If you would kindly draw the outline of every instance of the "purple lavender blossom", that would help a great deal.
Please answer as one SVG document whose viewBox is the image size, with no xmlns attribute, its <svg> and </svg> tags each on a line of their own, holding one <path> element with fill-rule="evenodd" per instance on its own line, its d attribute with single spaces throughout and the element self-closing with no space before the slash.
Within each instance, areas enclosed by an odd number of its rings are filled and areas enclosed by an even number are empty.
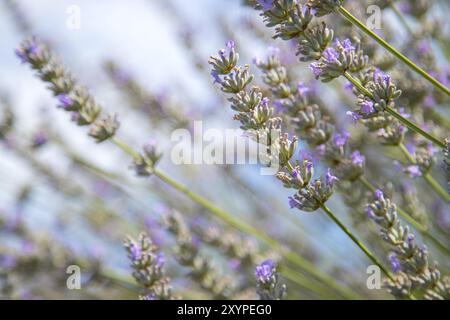
<svg viewBox="0 0 450 320">
<path fill-rule="evenodd" d="M 261 6 L 263 11 L 267 11 L 271 9 L 272 9 L 274 0 L 257 0 L 258 4 Z"/>
<path fill-rule="evenodd" d="M 214 80 L 213 84 L 221 84 L 222 82 L 222 80 L 219 75 L 218 72 L 217 72 L 213 70 L 214 71 L 210 71 L 212 72 L 210 73 Z"/>
<path fill-rule="evenodd" d="M 374 107 L 374 103 L 372 101 L 364 100 L 361 104 L 361 112 L 367 115 L 368 114 L 374 113 L 376 111 Z"/>
<path fill-rule="evenodd" d="M 336 46 L 339 46 L 343 47 L 345 52 L 350 52 L 355 50 L 355 48 L 352 43 L 350 39 L 349 40 L 348 38 L 342 41 L 341 41 L 338 39 L 336 39 Z"/>
<path fill-rule="evenodd" d="M 334 48 L 330 47 L 326 49 L 323 54 L 327 62 L 330 63 L 337 62 L 338 60 L 339 55 L 337 51 Z"/>
<path fill-rule="evenodd" d="M 226 44 L 227 48 L 230 49 L 230 50 L 235 48 L 235 42 L 232 40 L 228 40 Z"/>
<path fill-rule="evenodd" d="M 359 113 L 351 111 L 347 111 L 346 114 L 347 116 L 351 117 L 353 123 L 355 123 L 359 120 L 363 118 L 362 117 Z"/>
<path fill-rule="evenodd" d="M 137 244 L 132 242 L 131 244 L 130 242 L 130 247 L 131 259 L 134 261 L 138 261 L 142 256 L 142 251 L 141 247 Z"/>
<path fill-rule="evenodd" d="M 342 44 L 344 48 L 347 52 L 350 51 L 356 50 L 355 49 L 355 48 L 352 43 L 350 39 L 346 38 L 348 39 L 345 39 L 342 43 Z"/>
<path fill-rule="evenodd" d="M 33 37 L 32 40 L 28 41 L 25 46 L 22 47 L 15 50 L 15 52 L 16 56 L 20 59 L 22 63 L 25 63 L 29 61 L 29 56 L 32 55 L 37 55 L 39 52 L 39 46 L 37 42 L 35 37 Z"/>
<path fill-rule="evenodd" d="M 60 94 L 56 96 L 61 104 L 61 107 L 67 110 L 68 109 L 73 105 L 73 101 L 67 94 L 63 93 Z"/>
<path fill-rule="evenodd" d="M 375 195 L 376 199 L 382 199 L 384 196 L 383 191 L 379 189 L 378 188 L 375 192 Z"/>
<path fill-rule="evenodd" d="M 310 64 L 310 69 L 312 70 L 315 77 L 319 77 L 322 73 L 323 71 L 320 65 L 320 63 L 316 62 L 314 62 Z"/>
<path fill-rule="evenodd" d="M 404 169 L 405 173 L 406 173 L 412 178 L 421 177 L 422 175 L 422 173 L 419 166 L 417 165 L 411 165 L 409 166 L 408 166 Z"/>
<path fill-rule="evenodd" d="M 325 180 L 326 182 L 329 186 L 333 186 L 334 182 L 340 180 L 335 176 L 333 175 L 330 168 L 329 167 L 325 176 Z"/>
<path fill-rule="evenodd" d="M 347 142 L 350 136 L 350 133 L 348 132 L 343 132 L 342 134 L 336 133 L 334 139 L 335 144 L 339 147 L 344 147 Z"/>
<path fill-rule="evenodd" d="M 376 69 L 373 76 L 373 79 L 375 83 L 380 83 L 385 85 L 386 87 L 390 85 L 391 78 L 389 75 L 378 69 Z"/>
<path fill-rule="evenodd" d="M 296 199 L 292 197 L 288 197 L 289 201 L 288 202 L 291 209 L 295 208 L 299 208 L 300 210 L 300 204 Z"/>
<path fill-rule="evenodd" d="M 365 162 L 365 157 L 357 150 L 353 152 L 350 157 L 353 164 L 359 166 L 359 165 L 363 165 Z"/>
<path fill-rule="evenodd" d="M 389 256 L 389 259 L 391 266 L 393 272 L 396 273 L 400 272 L 402 268 L 401 269 L 401 264 L 399 260 L 397 255 L 395 253 L 391 253 Z"/>
<path fill-rule="evenodd" d="M 255 270 L 255 275 L 258 282 L 265 283 L 270 282 L 271 279 L 275 273 L 276 269 L 276 265 L 274 261 L 270 259 L 264 261 L 259 265 L 257 266 Z"/>
</svg>

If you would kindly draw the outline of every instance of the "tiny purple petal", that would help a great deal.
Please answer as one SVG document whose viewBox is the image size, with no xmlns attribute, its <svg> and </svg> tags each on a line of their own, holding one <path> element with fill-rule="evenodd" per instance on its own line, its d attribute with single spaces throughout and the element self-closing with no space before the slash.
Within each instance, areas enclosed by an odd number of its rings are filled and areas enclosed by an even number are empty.
<svg viewBox="0 0 450 320">
<path fill-rule="evenodd" d="M 363 165 L 365 161 L 365 157 L 357 150 L 351 154 L 351 160 L 354 165 L 358 166 Z"/>
<path fill-rule="evenodd" d="M 380 199 L 384 197 L 384 196 L 383 192 L 379 189 L 378 188 L 375 192 L 375 195 L 376 199 Z"/>
</svg>

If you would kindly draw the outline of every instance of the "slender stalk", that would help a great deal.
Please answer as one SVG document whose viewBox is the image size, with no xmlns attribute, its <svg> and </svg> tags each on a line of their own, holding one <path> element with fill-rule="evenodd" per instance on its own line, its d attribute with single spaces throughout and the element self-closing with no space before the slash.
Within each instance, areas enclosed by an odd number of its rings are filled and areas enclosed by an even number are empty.
<svg viewBox="0 0 450 320">
<path fill-rule="evenodd" d="M 448 203 L 450 200 L 450 196 L 435 179 L 429 174 L 425 174 L 423 177 L 428 184 L 432 187 L 434 191 L 440 195 L 440 197 Z"/>
<path fill-rule="evenodd" d="M 387 108 L 386 106 L 386 111 L 398 120 L 400 121 L 413 131 L 421 135 L 425 138 L 441 148 L 445 148 L 445 143 L 422 129 L 416 124 L 412 122 L 408 119 L 404 117 L 394 109 L 388 106 Z"/>
<path fill-rule="evenodd" d="M 412 122 L 408 119 L 404 117 L 394 109 L 388 106 L 387 105 L 386 111 L 395 118 L 407 126 L 411 130 L 421 135 L 428 140 L 432 142 L 438 146 L 442 148 L 446 147 L 445 143 L 419 127 L 418 125 Z M 344 76 L 348 80 L 364 94 L 373 100 L 374 98 L 373 94 L 367 89 L 355 78 L 349 73 L 345 71 Z"/>
<path fill-rule="evenodd" d="M 436 87 L 448 95 L 450 95 L 450 90 L 436 79 L 429 74 L 418 66 L 396 49 L 366 26 L 358 19 L 354 16 L 341 5 L 338 10 L 341 15 L 347 20 L 369 36 L 393 55 L 404 63 L 414 71 L 420 75 L 431 83 Z"/>
<path fill-rule="evenodd" d="M 448 202 L 450 201 L 450 196 L 433 177 L 428 173 L 423 175 L 424 180 L 428 183 L 431 188 L 445 201 Z M 411 155 L 403 143 L 402 142 L 399 146 L 402 152 L 411 164 L 416 164 L 415 160 Z"/>
<path fill-rule="evenodd" d="M 351 239 L 366 255 L 372 262 L 380 268 L 391 281 L 396 282 L 393 276 L 369 250 L 365 245 L 361 243 L 345 225 L 340 221 L 326 205 L 323 205 L 322 208 L 324 211 Z M 409 299 L 416 300 L 416 299 L 413 295 L 409 295 Z"/>
<path fill-rule="evenodd" d="M 252 235 L 264 242 L 275 250 L 279 251 L 286 260 L 296 265 L 312 275 L 317 279 L 325 283 L 345 297 L 349 299 L 354 299 L 359 298 L 353 292 L 337 283 L 333 278 L 319 270 L 311 263 L 296 253 L 287 250 L 274 239 L 248 224 L 239 219 L 235 218 L 227 212 L 217 207 L 207 199 L 195 193 L 191 189 L 172 178 L 160 170 L 155 168 L 154 175 L 161 180 L 185 195 L 195 202 L 214 214 L 228 224 L 241 231 Z M 138 158 L 139 154 L 126 144 L 117 138 L 113 138 L 111 141 L 125 152 L 134 158 Z M 308 289 L 315 290 L 309 281 Z M 305 281 L 303 281 L 297 284 L 305 286 Z M 291 276 L 291 280 L 295 281 L 294 277 Z M 284 266 L 284 269 L 290 269 Z M 298 271 L 293 271 L 297 273 Z"/>
<path fill-rule="evenodd" d="M 322 208 L 325 213 L 340 227 L 342 231 L 347 234 L 347 235 L 365 254 L 368 258 L 382 270 L 388 278 L 394 281 L 394 279 L 390 272 L 384 267 L 381 263 L 357 237 L 340 221 L 326 205 L 323 205 Z"/>
</svg>

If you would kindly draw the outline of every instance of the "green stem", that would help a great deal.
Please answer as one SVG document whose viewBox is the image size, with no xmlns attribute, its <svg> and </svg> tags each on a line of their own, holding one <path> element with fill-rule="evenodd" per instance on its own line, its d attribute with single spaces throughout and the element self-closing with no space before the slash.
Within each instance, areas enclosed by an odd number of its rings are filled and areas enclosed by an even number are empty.
<svg viewBox="0 0 450 320">
<path fill-rule="evenodd" d="M 414 71 L 420 75 L 431 83 L 436 87 L 448 95 L 450 95 L 450 89 L 449 89 L 418 66 L 405 56 L 383 39 L 380 37 L 366 26 L 359 20 L 343 7 L 341 5 L 339 8 L 339 13 L 347 20 L 369 36 L 393 55 L 404 63 Z"/>
<path fill-rule="evenodd" d="M 338 292 L 344 297 L 351 299 L 357 298 L 353 292 L 337 283 L 333 278 L 319 270 L 317 267 L 299 255 L 293 252 L 287 250 L 274 239 L 248 224 L 239 219 L 235 218 L 230 214 L 223 210 L 217 207 L 207 199 L 195 193 L 191 189 L 172 178 L 159 169 L 154 169 L 154 175 L 166 183 L 185 195 L 198 204 L 214 214 L 228 224 L 241 231 L 252 235 L 264 242 L 275 250 L 281 253 L 286 260 L 296 265 L 331 287 Z M 113 138 L 112 141 L 114 143 L 125 152 L 134 158 L 138 158 L 139 154 L 126 144 L 117 138 Z M 314 290 L 311 285 L 307 288 Z M 303 285 L 306 283 L 303 282 L 298 285 Z"/>
<path fill-rule="evenodd" d="M 344 224 L 340 221 L 326 205 L 323 205 L 322 208 L 327 215 L 340 227 L 342 231 L 347 234 L 354 243 L 364 252 L 366 256 L 384 272 L 387 277 L 393 281 L 394 281 L 394 279 L 391 274 L 381 263 L 366 247 Z"/>
<path fill-rule="evenodd" d="M 416 163 L 414 158 L 413 157 L 409 152 L 406 147 L 403 143 L 400 143 L 398 147 L 399 147 L 403 154 L 411 164 L 415 164 Z"/>
<path fill-rule="evenodd" d="M 450 200 L 450 196 L 433 177 L 428 173 L 427 173 L 423 175 L 424 180 L 425 180 L 429 185 L 444 201 L 449 202 Z M 416 162 L 403 143 L 400 143 L 399 147 L 402 152 L 411 164 L 416 164 Z"/>
<path fill-rule="evenodd" d="M 412 122 L 408 119 L 404 117 L 394 109 L 388 106 L 384 109 L 391 115 L 398 120 L 407 126 L 411 130 L 421 135 L 428 140 L 432 142 L 438 146 L 442 148 L 446 147 L 445 143 L 422 129 L 416 124 Z M 348 72 L 344 72 L 344 77 L 348 80 L 356 87 L 365 95 L 374 100 L 374 95 L 367 89 L 355 78 Z"/>
<path fill-rule="evenodd" d="M 365 246 L 360 240 L 356 238 L 350 230 L 340 221 L 326 205 L 323 205 L 322 208 L 324 211 L 351 239 L 366 255 L 372 262 L 380 268 L 391 281 L 395 282 L 394 278 L 391 274 L 381 263 Z M 412 300 L 417 300 L 411 293 L 408 297 Z"/>
<path fill-rule="evenodd" d="M 423 177 L 428 184 L 434 189 L 434 191 L 440 195 L 440 197 L 448 203 L 450 200 L 450 196 L 442 187 L 431 175 L 427 173 Z"/>
</svg>

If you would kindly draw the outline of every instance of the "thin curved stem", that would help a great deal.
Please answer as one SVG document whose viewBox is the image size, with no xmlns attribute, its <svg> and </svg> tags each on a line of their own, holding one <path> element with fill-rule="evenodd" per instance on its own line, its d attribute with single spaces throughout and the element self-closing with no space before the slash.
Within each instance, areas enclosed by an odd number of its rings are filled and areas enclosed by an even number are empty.
<svg viewBox="0 0 450 320">
<path fill-rule="evenodd" d="M 341 15 L 352 24 L 368 35 L 374 40 L 388 51 L 393 55 L 404 63 L 410 68 L 417 73 L 434 85 L 434 86 L 442 91 L 448 95 L 450 95 L 450 90 L 436 79 L 414 63 L 400 52 L 366 26 L 358 19 L 354 16 L 341 5 L 338 10 Z"/>
<path fill-rule="evenodd" d="M 347 235 L 364 253 L 371 261 L 381 269 L 390 280 L 394 281 L 394 279 L 392 275 L 370 251 L 344 224 L 340 221 L 326 205 L 323 205 L 322 208 L 325 213 L 340 227 L 342 231 L 347 234 Z"/>
<path fill-rule="evenodd" d="M 357 295 L 350 290 L 337 283 L 333 278 L 319 270 L 311 263 L 299 255 L 291 251 L 287 250 L 274 239 L 248 224 L 239 219 L 235 218 L 230 214 L 214 205 L 213 203 L 192 191 L 191 189 L 172 178 L 159 169 L 154 169 L 154 175 L 163 181 L 188 197 L 192 200 L 206 209 L 228 224 L 241 231 L 250 234 L 254 236 L 282 254 L 285 259 L 312 275 L 317 279 L 323 282 L 338 292 L 344 297 L 351 299 L 357 298 Z M 111 141 L 128 154 L 134 158 L 138 158 L 139 154 L 124 142 L 116 138 L 112 138 Z M 314 290 L 313 285 L 309 282 L 308 289 Z M 299 280 L 298 285 L 305 285 L 305 281 L 301 282 Z M 295 277 L 291 277 L 291 280 L 295 281 Z M 298 271 L 291 271 L 298 273 Z M 290 270 L 286 267 L 283 268 Z"/>
<path fill-rule="evenodd" d="M 445 148 L 446 146 L 444 142 L 430 134 L 408 119 L 404 117 L 394 109 L 388 106 L 384 109 L 391 115 L 398 120 L 407 126 L 411 130 L 419 134 L 428 140 L 432 142 L 441 148 Z M 373 100 L 374 98 L 373 94 L 367 89 L 355 78 L 349 73 L 345 71 L 344 76 L 348 80 L 364 94 Z"/>
<path fill-rule="evenodd" d="M 327 215 L 348 235 L 351 239 L 366 255 L 372 262 L 380 268 L 391 281 L 396 282 L 393 276 L 370 251 L 365 245 L 361 243 L 345 225 L 340 221 L 326 205 L 323 205 L 322 208 Z M 413 294 L 408 294 L 408 298 L 412 300 L 416 300 Z"/>
<path fill-rule="evenodd" d="M 440 197 L 448 203 L 450 200 L 450 196 L 434 178 L 429 174 L 425 174 L 423 177 L 425 180 L 431 187 L 434 191 L 440 195 Z"/>
</svg>

